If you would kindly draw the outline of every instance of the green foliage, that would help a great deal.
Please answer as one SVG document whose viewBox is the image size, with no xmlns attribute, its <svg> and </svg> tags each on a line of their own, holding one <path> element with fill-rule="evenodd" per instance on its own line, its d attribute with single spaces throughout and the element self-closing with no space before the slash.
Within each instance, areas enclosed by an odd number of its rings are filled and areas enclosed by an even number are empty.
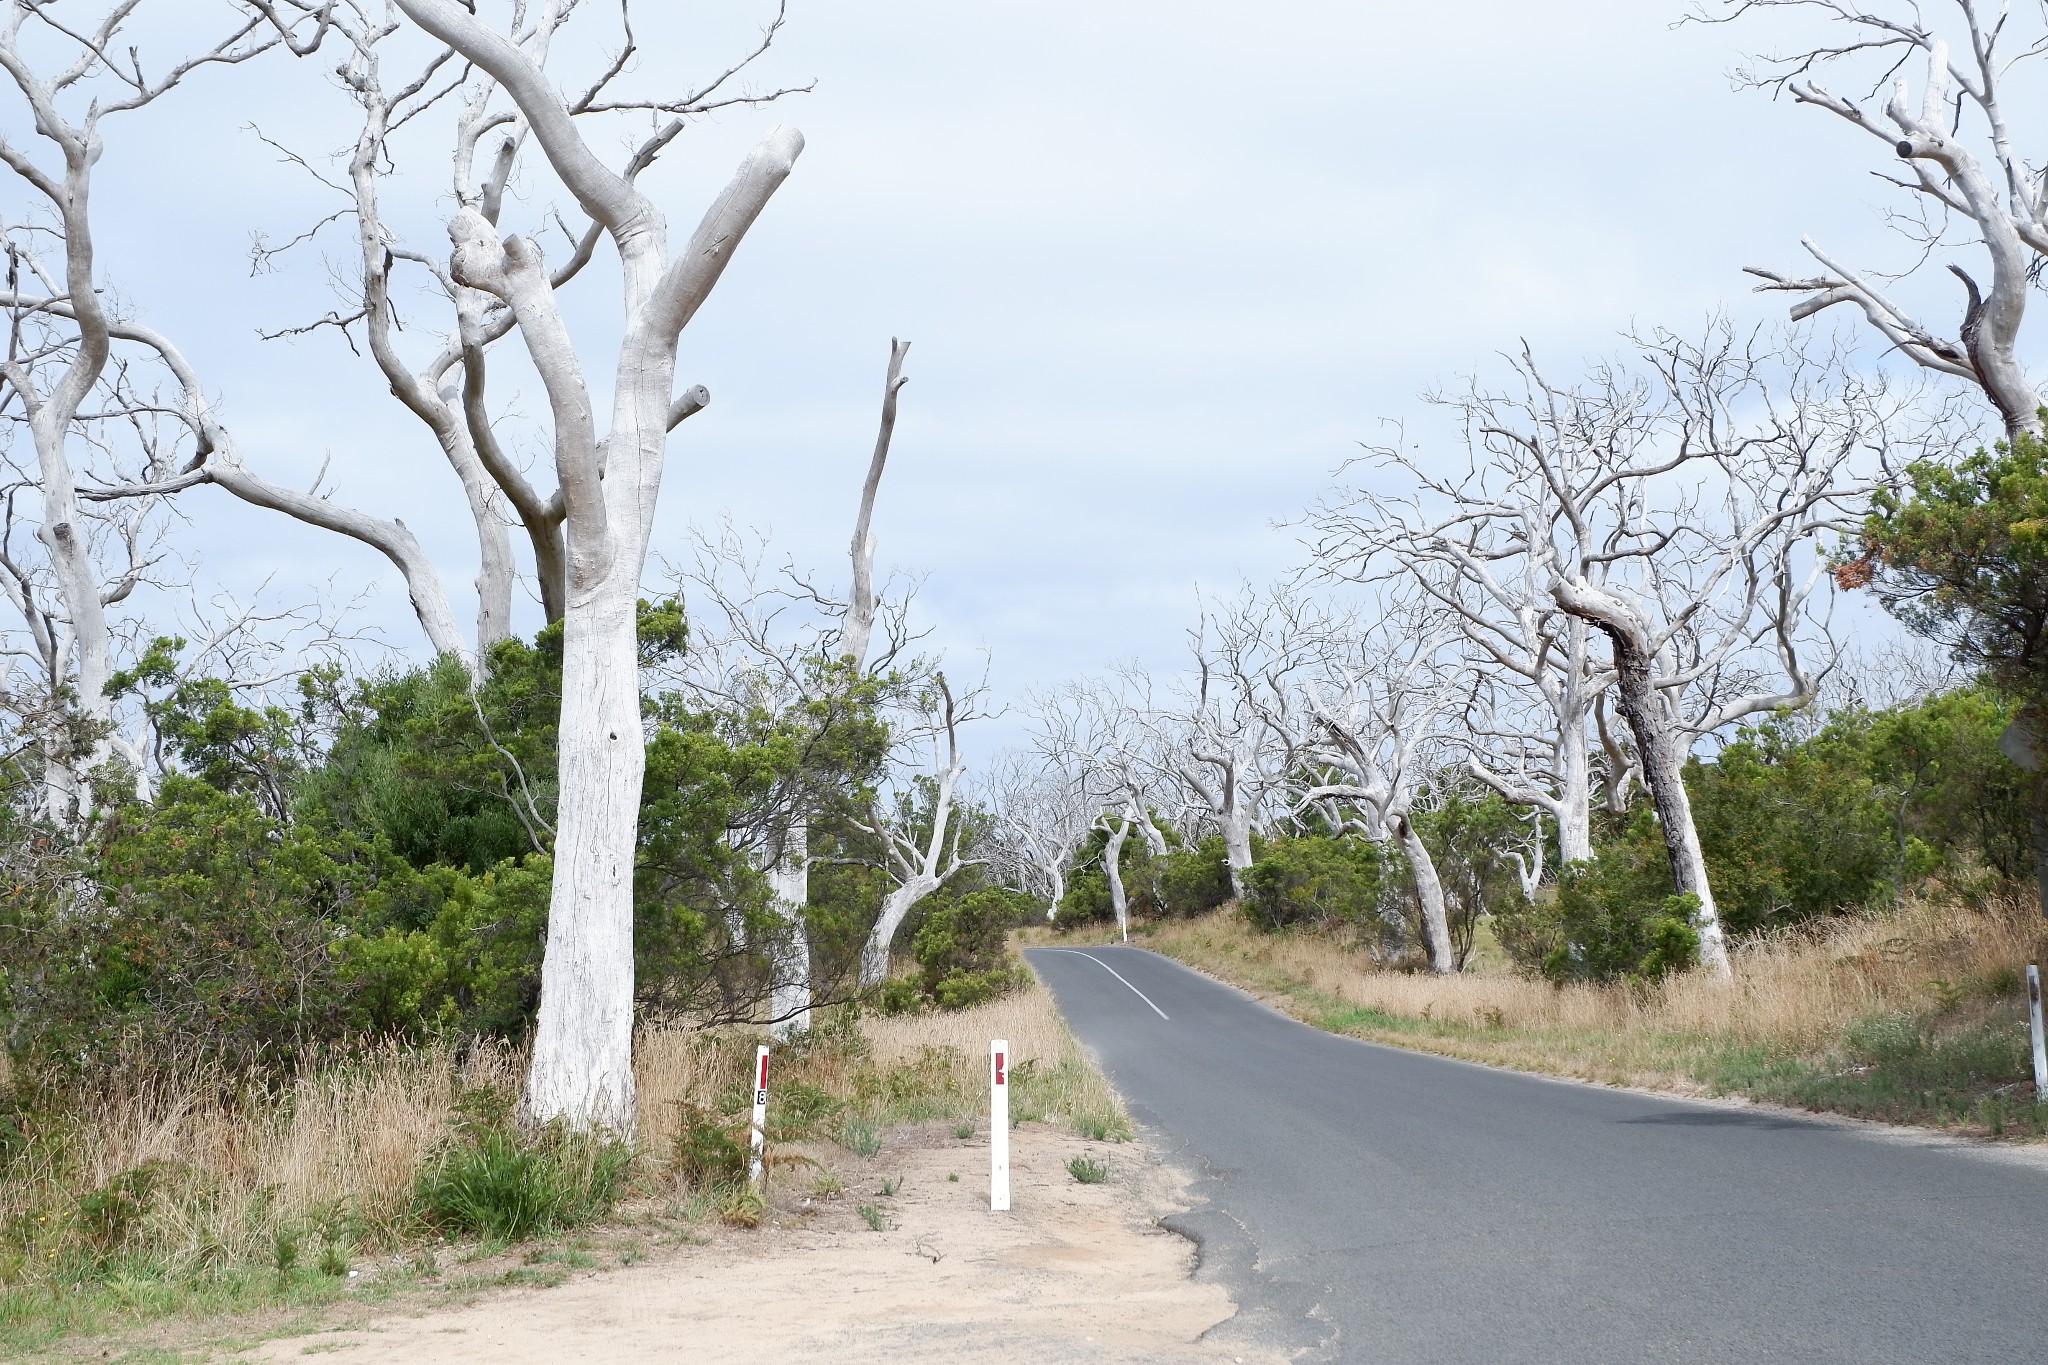
<svg viewBox="0 0 2048 1365">
<path fill-rule="evenodd" d="M 1154 880 L 1159 913 L 1193 917 L 1223 906 L 1233 897 L 1224 843 L 1221 835 L 1211 835 L 1192 845 L 1172 849 L 1162 861 Z"/>
<path fill-rule="evenodd" d="M 145 710 L 174 769 L 150 803 L 108 788 L 109 816 L 75 842 L 0 801 L 0 842 L 13 883 L 0 898 L 0 1023 L 9 1053 L 29 1077 L 90 1072 L 120 1056 L 212 1061 L 234 1071 L 291 1071 L 319 1050 L 370 1036 L 486 1035 L 518 1040 L 534 1019 L 550 888 L 562 637 L 551 627 L 530 642 L 502 642 L 475 683 L 454 660 L 352 683 L 331 669 L 305 675 L 294 703 L 255 703 L 223 681 L 178 676 L 179 640 L 159 640 L 112 687 Z M 774 986 L 772 944 L 779 923 L 754 846 L 803 813 L 828 854 L 863 806 L 890 739 L 877 707 L 892 683 L 819 664 L 800 705 L 693 708 L 678 691 L 651 691 L 635 897 L 636 976 L 643 1010 L 688 1013 L 701 1022 L 754 1019 Z M 819 878 L 824 895 L 810 909 L 814 975 L 827 999 L 850 975 L 882 890 L 871 872 Z M 641 662 L 656 679 L 688 641 L 679 603 L 641 604 Z M 990 995 L 1006 983 L 969 942 L 935 976 L 927 993 L 950 1003 Z"/>
<path fill-rule="evenodd" d="M 1110 1173 L 1108 1165 L 1083 1155 L 1071 1158 L 1067 1165 L 1070 1176 L 1078 1183 L 1086 1185 L 1099 1184 L 1106 1182 Z"/>
<path fill-rule="evenodd" d="M 550 1130 L 532 1138 L 521 1134 L 509 1123 L 502 1097 L 482 1092 L 466 1097 L 466 1117 L 455 1137 L 425 1163 L 415 1182 L 414 1208 L 423 1222 L 444 1232 L 510 1240 L 582 1223 L 609 1211 L 623 1191 L 632 1160 L 631 1147 L 614 1140 Z"/>
<path fill-rule="evenodd" d="M 689 1102 L 678 1102 L 677 1126 L 671 1145 L 668 1170 L 679 1180 L 695 1189 L 709 1189 L 739 1180 L 746 1172 L 749 1154 L 744 1127 Z"/>
<path fill-rule="evenodd" d="M 1313 835 L 1266 840 L 1244 878 L 1247 893 L 1242 909 L 1247 919 L 1262 929 L 1354 927 L 1378 916 L 1383 884 L 1383 852 L 1376 844 L 1347 838 Z"/>
<path fill-rule="evenodd" d="M 1776 1057 L 1742 1069 L 1731 1068 L 1721 1083 L 1767 1100 L 1897 1122 L 1977 1123 L 1997 1136 L 2008 1132 L 2037 1135 L 2048 1130 L 2048 1106 L 2031 1100 L 2031 1053 L 2024 1020 L 2002 1010 L 1989 1017 L 1944 1018 L 1940 1010 L 1917 1015 L 1894 1011 L 1866 1017 L 1847 1030 L 1834 1056 L 1818 1061 Z"/>
<path fill-rule="evenodd" d="M 74 1214 L 79 1239 L 95 1262 L 102 1265 L 126 1250 L 152 1206 L 163 1175 L 163 1163 L 151 1161 L 114 1177 L 104 1184 L 78 1198 Z"/>
<path fill-rule="evenodd" d="M 1690 919 L 1698 904 L 1691 896 L 1671 896 L 1663 843 L 1648 810 L 1641 811 L 1620 836 L 1601 847 L 1595 860 L 1566 867 L 1553 893 L 1532 904 L 1517 901 L 1495 912 L 1496 934 L 1511 957 L 1555 982 L 1628 978 L 1652 980 L 1690 965 L 1696 959 L 1698 938 Z"/>
<path fill-rule="evenodd" d="M 849 1118 L 842 1126 L 838 1139 L 841 1146 L 857 1155 L 865 1158 L 874 1156 L 879 1152 L 881 1144 L 879 1131 L 873 1122 L 859 1118 Z"/>
<path fill-rule="evenodd" d="M 1478 921 L 1483 916 L 1521 903 L 1523 894 L 1516 865 L 1510 855 L 1528 844 L 1530 831 L 1527 815 L 1490 791 L 1477 797 L 1455 789 L 1444 801 L 1415 817 L 1417 828 L 1432 856 L 1445 895 L 1446 913 L 1455 961 L 1462 968 L 1470 954 Z M 1412 876 L 1407 874 L 1404 859 L 1398 881 L 1406 899 L 1413 900 Z M 1420 942 L 1419 905 L 1411 913 L 1417 924 L 1409 941 Z"/>
<path fill-rule="evenodd" d="M 1010 958 L 1006 940 L 1011 929 L 1036 917 L 1037 905 L 1028 895 L 1000 888 L 982 887 L 961 894 L 949 887 L 928 900 L 912 939 L 912 953 L 919 970 L 914 977 L 885 981 L 876 1001 L 883 1013 L 900 1014 L 927 1008 L 961 1009 L 995 999 L 1028 981 L 1028 972 Z"/>
<path fill-rule="evenodd" d="M 1912 627 L 1950 646 L 1959 658 L 1981 666 L 2013 693 L 2038 702 L 2048 687 L 2048 510 L 2048 445 L 2031 433 L 2022 433 L 1988 451 L 1981 448 L 1952 464 L 1919 460 L 1907 468 L 1907 491 L 1880 490 L 1862 530 L 1859 556 L 1837 565 L 1836 578 L 1845 588 L 1871 583 L 1886 607 Z"/>
<path fill-rule="evenodd" d="M 2014 709 L 1983 689 L 1965 688 L 1886 711 L 1844 709 L 1802 733 L 1800 716 L 1780 717 L 1744 729 L 1710 761 L 1691 760 L 1684 774 L 1722 921 L 1736 935 L 1889 902 L 1932 876 L 1963 890 L 2019 881 L 2031 874 L 2026 779 L 1995 747 Z M 1683 963 L 1690 918 L 1671 905 L 1668 866 L 1659 830 L 1646 809 L 1598 841 L 1594 863 L 1565 870 L 1554 888 L 1528 906 L 1517 895 L 1492 901 L 1495 934 L 1512 959 L 1555 980 L 1652 977 Z"/>
</svg>

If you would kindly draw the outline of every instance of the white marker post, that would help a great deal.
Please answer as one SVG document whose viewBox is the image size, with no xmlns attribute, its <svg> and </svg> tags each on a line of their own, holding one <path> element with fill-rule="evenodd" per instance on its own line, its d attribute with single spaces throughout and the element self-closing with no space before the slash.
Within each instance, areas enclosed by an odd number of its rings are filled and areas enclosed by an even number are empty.
<svg viewBox="0 0 2048 1365">
<path fill-rule="evenodd" d="M 991 1113 L 990 1124 L 991 1176 L 990 1201 L 991 1211 L 1008 1211 L 1010 1206 L 1009 1135 L 1009 1074 L 1011 1061 L 1007 1041 L 998 1039 L 991 1042 Z"/>
<path fill-rule="evenodd" d="M 2044 1040 L 2041 982 L 2038 967 L 2030 964 L 2026 971 L 2028 988 L 2034 1076 L 2036 1088 L 2036 1103 L 2048 1102 L 2048 1040 Z"/>
<path fill-rule="evenodd" d="M 765 1122 L 768 1091 L 767 1087 L 768 1063 L 770 1048 L 761 1044 L 757 1049 L 750 1137 L 752 1156 L 749 1178 L 752 1185 L 759 1190 L 764 1172 Z"/>
</svg>

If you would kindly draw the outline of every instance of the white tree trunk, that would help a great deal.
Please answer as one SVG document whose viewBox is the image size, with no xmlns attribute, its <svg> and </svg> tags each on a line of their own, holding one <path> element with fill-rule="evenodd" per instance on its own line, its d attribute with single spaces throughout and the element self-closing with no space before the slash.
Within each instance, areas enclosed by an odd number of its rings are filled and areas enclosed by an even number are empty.
<svg viewBox="0 0 2048 1365">
<path fill-rule="evenodd" d="M 1684 756 L 1669 709 L 1654 685 L 1647 632 L 1630 612 L 1605 594 L 1562 579 L 1552 589 L 1561 606 L 1594 622 L 1611 640 L 1616 670 L 1617 708 L 1631 729 L 1645 785 L 1653 804 L 1665 842 L 1674 892 L 1697 898 L 1693 921 L 1699 937 L 1698 963 L 1714 975 L 1727 980 L 1733 976 L 1726 943 L 1683 777 Z"/>
<path fill-rule="evenodd" d="M 1433 973 L 1440 975 L 1454 974 L 1457 970 L 1456 956 L 1450 938 L 1444 891 L 1432 857 L 1408 815 L 1404 812 L 1393 821 L 1396 836 L 1415 882 L 1430 968 Z"/>
<path fill-rule="evenodd" d="M 634 1110 L 632 1067 L 634 869 L 644 758 L 638 671 L 637 598 L 666 453 L 678 337 L 713 288 L 741 239 L 791 169 L 803 142 L 793 128 L 774 128 L 745 161 L 671 261 L 664 217 L 631 183 L 603 165 L 584 142 L 558 89 L 527 55 L 453 0 L 397 0 L 407 16 L 495 78 L 516 103 L 556 174 L 618 249 L 623 289 L 623 337 L 615 359 L 609 436 L 597 438 L 589 385 L 536 245 L 523 236 L 499 239 L 495 226 L 472 208 L 459 209 L 449 224 L 454 282 L 488 292 L 507 303 L 549 400 L 566 533 L 563 701 L 559 726 L 559 820 L 540 1008 L 521 1112 L 526 1122 L 630 1133 Z"/>
<path fill-rule="evenodd" d="M 559 815 L 539 1014 L 521 1112 L 532 1123 L 564 1119 L 573 1126 L 631 1133 L 635 1099 L 632 1065 L 633 987 L 633 878 L 645 757 L 636 642 L 638 559 L 621 556 L 596 590 L 572 595 L 564 620 L 562 705 L 559 726 Z"/>
<path fill-rule="evenodd" d="M 770 1003 L 771 1033 L 783 1041 L 804 1034 L 810 1029 L 812 999 L 810 948 L 807 929 L 808 879 L 807 824 L 801 816 L 793 820 L 767 876 L 782 926 L 770 949 L 772 984 Z"/>
<path fill-rule="evenodd" d="M 1243 875 L 1252 865 L 1251 830 L 1250 812 L 1239 802 L 1233 802 L 1221 816 L 1220 823 L 1225 844 L 1226 862 L 1233 898 L 1242 900 L 1247 893 Z"/>
<path fill-rule="evenodd" d="M 1565 863 L 1590 861 L 1593 857 L 1591 830 L 1591 769 L 1584 710 L 1578 710 L 1575 719 L 1564 724 L 1560 738 L 1561 762 L 1558 773 L 1558 794 L 1556 812 L 1560 860 Z"/>
<path fill-rule="evenodd" d="M 1127 817 L 1109 829 L 1103 857 L 1104 870 L 1120 939 L 1128 943 L 1128 899 L 1120 868 L 1121 851 L 1132 829 L 1132 819 Z"/>
<path fill-rule="evenodd" d="M 939 888 L 942 882 L 935 876 L 915 874 L 885 895 L 879 917 L 863 950 L 860 980 L 864 988 L 876 987 L 888 977 L 893 939 L 912 908 Z"/>
</svg>

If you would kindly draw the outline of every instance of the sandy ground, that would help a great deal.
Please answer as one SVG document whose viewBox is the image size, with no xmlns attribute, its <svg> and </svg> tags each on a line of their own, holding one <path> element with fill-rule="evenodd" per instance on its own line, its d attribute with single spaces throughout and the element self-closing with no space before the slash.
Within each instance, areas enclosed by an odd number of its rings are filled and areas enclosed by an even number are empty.
<svg viewBox="0 0 2048 1365">
<path fill-rule="evenodd" d="M 958 1141 L 949 1129 L 899 1131 L 873 1159 L 840 1158 L 844 1195 L 806 1207 L 800 1192 L 776 1197 L 776 1226 L 719 1232 L 708 1244 L 665 1251 L 629 1268 L 581 1274 L 554 1288 L 499 1291 L 468 1306 L 265 1343 L 237 1359 L 279 1362 L 335 1352 L 351 1363 L 445 1362 L 449 1365 L 553 1365 L 557 1362 L 717 1361 L 722 1362 L 1242 1362 L 1270 1365 L 1277 1359 L 1201 1341 L 1203 1333 L 1234 1314 L 1223 1289 L 1191 1279 L 1196 1256 L 1190 1243 L 1157 1227 L 1155 1219 L 1185 1207 L 1184 1182 L 1139 1144 L 1091 1143 L 1062 1131 L 1028 1125 L 1013 1134 L 1013 1209 L 998 1215 L 988 1210 L 986 1133 Z M 1065 1167 L 1080 1154 L 1106 1163 L 1113 1173 L 1103 1184 L 1080 1185 Z M 873 1232 L 856 1211 L 865 1202 L 881 1210 L 887 1229 Z M 881 1196 L 882 1182 L 901 1179 L 894 1196 Z"/>
</svg>

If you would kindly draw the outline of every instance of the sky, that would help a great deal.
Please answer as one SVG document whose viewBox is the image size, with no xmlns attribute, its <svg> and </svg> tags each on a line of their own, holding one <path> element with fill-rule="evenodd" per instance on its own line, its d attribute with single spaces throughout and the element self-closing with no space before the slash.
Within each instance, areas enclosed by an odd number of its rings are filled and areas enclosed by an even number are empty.
<svg viewBox="0 0 2048 1365">
<path fill-rule="evenodd" d="M 1178 663 L 1198 593 L 1273 578 L 1300 558 L 1286 527 L 1389 422 L 1427 422 L 1419 396 L 1527 343 L 1555 370 L 1613 351 L 1629 327 L 1699 328 L 1717 311 L 1745 324 L 1783 318 L 1784 298 L 1752 295 L 1744 265 L 1799 269 L 1802 233 L 1857 261 L 1898 260 L 1870 143 L 1827 115 L 1730 86 L 1744 54 L 1785 44 L 1792 30 L 1770 22 L 1675 26 L 1683 7 L 1663 0 L 1269 0 L 1256 6 L 1197 0 L 798 0 L 755 81 L 816 89 L 692 126 L 646 181 L 683 235 L 751 143 L 775 121 L 802 128 L 808 148 L 683 340 L 679 378 L 714 395 L 673 442 L 655 553 L 680 551 L 688 527 L 730 518 L 829 580 L 840 580 L 891 336 L 912 340 L 903 409 L 876 523 L 882 564 L 923 577 L 919 612 L 949 656 L 987 659 L 994 691 L 1006 699 L 1129 659 L 1162 669 Z M 175 335 L 200 366 L 253 467 L 304 487 L 324 464 L 337 499 L 407 520 L 461 598 L 476 570 L 465 508 L 433 445 L 332 331 L 289 342 L 258 338 L 332 307 L 323 253 L 346 256 L 339 236 L 251 273 L 251 238 L 288 239 L 331 211 L 335 198 L 270 142 L 318 159 L 350 137 L 350 108 L 322 64 L 282 59 L 200 78 L 158 109 L 109 127 L 98 193 L 103 272 L 133 311 Z M 394 574 L 370 552 L 200 489 L 182 503 L 203 575 L 240 591 L 328 583 L 399 648 L 420 646 Z M 722 67 L 772 13 L 760 0 L 640 6 L 633 88 L 659 90 Z M 442 252 L 445 199 L 425 143 L 392 190 L 393 220 L 416 246 Z M 618 37 L 614 10 L 590 4 L 587 36 L 557 52 L 561 83 L 576 86 Z M 614 297 L 602 277 L 576 303 L 578 335 L 602 356 Z M 562 197 L 535 174 L 514 206 L 530 219 Z M 206 0 L 167 0 L 180 26 L 217 13 Z M 539 410 L 538 386 L 513 377 L 512 410 Z"/>
</svg>

